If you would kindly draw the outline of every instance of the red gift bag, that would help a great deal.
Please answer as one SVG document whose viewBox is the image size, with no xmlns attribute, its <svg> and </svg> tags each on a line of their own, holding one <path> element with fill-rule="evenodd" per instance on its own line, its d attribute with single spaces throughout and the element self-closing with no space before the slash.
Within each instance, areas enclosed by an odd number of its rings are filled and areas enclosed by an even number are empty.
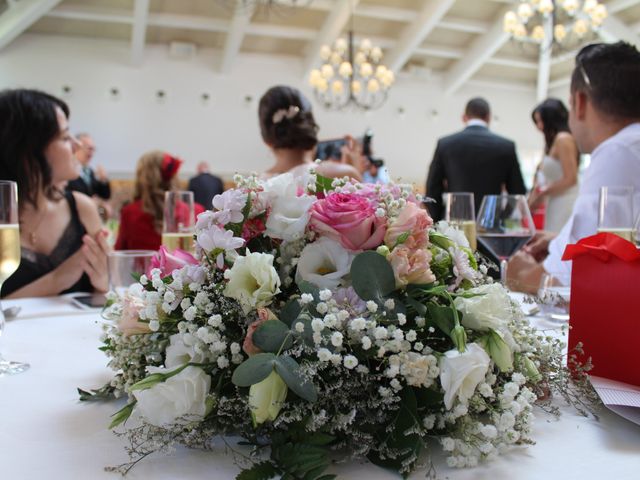
<svg viewBox="0 0 640 480">
<path fill-rule="evenodd" d="M 640 251 L 630 242 L 610 233 L 600 233 L 580 240 L 577 244 L 567 245 L 562 260 L 573 260 L 571 284 L 570 311 L 569 352 L 579 341 L 583 343 L 584 356 L 577 358 L 583 362 L 590 356 L 594 365 L 591 374 L 634 385 L 640 386 Z"/>
</svg>

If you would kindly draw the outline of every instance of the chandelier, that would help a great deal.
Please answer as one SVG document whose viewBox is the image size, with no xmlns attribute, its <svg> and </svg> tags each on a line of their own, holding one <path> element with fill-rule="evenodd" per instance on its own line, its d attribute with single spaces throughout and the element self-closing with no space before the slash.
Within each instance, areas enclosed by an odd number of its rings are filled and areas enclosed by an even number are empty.
<svg viewBox="0 0 640 480">
<path fill-rule="evenodd" d="M 504 17 L 504 31 L 517 41 L 535 43 L 550 47 L 555 44 L 560 46 L 571 42 L 580 42 L 589 32 L 596 31 L 607 17 L 607 8 L 597 0 L 527 0 L 520 2 L 516 10 L 507 12 Z M 551 20 L 549 31 L 545 30 L 545 23 Z"/>
<path fill-rule="evenodd" d="M 327 45 L 323 46 L 320 51 L 322 65 L 310 73 L 309 82 L 313 89 L 315 97 L 327 109 L 342 109 L 349 105 L 366 110 L 378 108 L 385 102 L 389 90 L 395 79 L 394 73 L 381 63 L 383 55 L 382 51 L 378 46 L 373 46 L 370 40 L 364 38 L 356 48 L 352 29 L 348 33 L 348 39 L 340 38 L 335 42 L 332 48 Z"/>
</svg>

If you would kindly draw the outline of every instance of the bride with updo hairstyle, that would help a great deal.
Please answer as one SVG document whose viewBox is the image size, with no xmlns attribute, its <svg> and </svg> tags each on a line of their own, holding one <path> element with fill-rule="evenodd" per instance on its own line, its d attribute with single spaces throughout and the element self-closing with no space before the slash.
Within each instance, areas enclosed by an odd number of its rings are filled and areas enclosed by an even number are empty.
<svg viewBox="0 0 640 480">
<path fill-rule="evenodd" d="M 299 90 L 286 86 L 274 86 L 265 93 L 260 100 L 258 112 L 262 139 L 272 151 L 275 158 L 275 164 L 265 172 L 264 176 L 269 177 L 289 172 L 298 177 L 305 175 L 313 166 L 320 175 L 332 178 L 347 176 L 361 181 L 360 172 L 350 164 L 332 161 L 325 161 L 318 165 L 314 165 L 315 153 L 315 148 L 318 142 L 317 136 L 318 126 L 315 121 L 310 103 Z"/>
</svg>

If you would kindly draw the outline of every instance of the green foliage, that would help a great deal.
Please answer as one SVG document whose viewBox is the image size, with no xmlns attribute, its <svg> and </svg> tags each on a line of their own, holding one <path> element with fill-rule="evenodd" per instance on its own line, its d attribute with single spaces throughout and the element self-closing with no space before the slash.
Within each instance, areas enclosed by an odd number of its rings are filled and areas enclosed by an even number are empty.
<svg viewBox="0 0 640 480">
<path fill-rule="evenodd" d="M 255 346 L 256 346 L 264 352 L 277 353 L 283 349 L 287 349 L 291 347 L 292 343 L 291 332 L 288 325 L 279 320 L 268 320 L 259 325 L 253 334 L 252 340 Z"/>
<path fill-rule="evenodd" d="M 178 374 L 184 370 L 190 364 L 186 364 L 170 372 L 166 373 L 155 373 L 148 376 L 136 383 L 130 387 L 130 391 L 145 390 L 154 386 L 159 383 L 163 382 L 172 377 Z"/>
<path fill-rule="evenodd" d="M 297 362 L 292 358 L 288 356 L 278 356 L 275 361 L 275 367 L 276 371 L 281 377 L 286 384 L 295 394 L 304 399 L 311 402 L 315 402 L 317 399 L 317 393 L 314 384 L 300 375 L 300 368 Z"/>
<path fill-rule="evenodd" d="M 258 463 L 254 464 L 251 468 L 244 470 L 236 476 L 236 480 L 269 480 L 271 479 L 281 472 L 276 468 L 272 462 L 268 461 Z"/>
<path fill-rule="evenodd" d="M 332 185 L 333 179 L 325 177 L 316 173 L 316 193 L 329 193 L 335 189 Z"/>
<path fill-rule="evenodd" d="M 289 300 L 281 310 L 279 315 L 279 319 L 288 326 L 291 327 L 294 320 L 298 318 L 302 310 L 302 307 L 299 302 L 297 297 L 293 299 Z"/>
<path fill-rule="evenodd" d="M 359 297 L 365 300 L 372 300 L 381 304 L 384 303 L 384 298 L 390 294 L 395 290 L 395 279 L 392 267 L 386 259 L 381 255 L 372 251 L 366 251 L 357 255 L 354 259 L 351 266 L 351 274 L 353 287 Z"/>
<path fill-rule="evenodd" d="M 246 360 L 235 369 L 232 378 L 232 383 L 240 387 L 248 387 L 261 381 L 268 377 L 275 365 L 276 357 L 273 353 L 261 353 L 250 357 Z"/>
<path fill-rule="evenodd" d="M 446 335 L 450 335 L 455 325 L 454 315 L 451 307 L 447 307 L 429 303 L 428 306 L 429 320 Z"/>
<path fill-rule="evenodd" d="M 271 457 L 281 470 L 282 475 L 281 479 L 302 480 L 329 480 L 335 478 L 335 475 L 323 475 L 323 473 L 330 465 L 328 448 L 302 443 L 285 442 L 287 443 L 272 444 L 271 449 Z"/>
<path fill-rule="evenodd" d="M 303 280 L 302 280 L 298 283 L 298 287 L 300 288 L 301 293 L 305 293 L 310 294 L 313 296 L 314 300 L 318 301 L 319 299 L 319 288 L 315 285 L 307 281 Z"/>
<path fill-rule="evenodd" d="M 109 429 L 112 429 L 124 422 L 129 418 L 137 401 L 134 400 L 133 402 L 129 403 L 124 407 L 114 414 L 112 416 L 112 421 L 109 426 Z"/>
<path fill-rule="evenodd" d="M 115 388 L 109 384 L 107 384 L 100 388 L 101 389 L 87 391 L 79 388 L 77 388 L 77 393 L 78 391 L 80 401 L 99 401 L 111 399 L 115 398 L 114 393 Z"/>
</svg>

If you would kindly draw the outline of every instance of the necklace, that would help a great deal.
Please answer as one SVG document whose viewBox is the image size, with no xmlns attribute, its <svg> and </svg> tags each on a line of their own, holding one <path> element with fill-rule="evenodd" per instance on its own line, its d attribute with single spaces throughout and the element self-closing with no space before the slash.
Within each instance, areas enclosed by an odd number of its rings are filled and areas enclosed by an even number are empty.
<svg viewBox="0 0 640 480">
<path fill-rule="evenodd" d="M 35 225 L 30 232 L 24 231 L 28 236 L 29 242 L 32 247 L 36 246 L 38 242 L 38 237 L 37 232 L 42 222 L 47 215 L 47 209 L 45 205 L 44 212 L 40 215 Z"/>
</svg>

